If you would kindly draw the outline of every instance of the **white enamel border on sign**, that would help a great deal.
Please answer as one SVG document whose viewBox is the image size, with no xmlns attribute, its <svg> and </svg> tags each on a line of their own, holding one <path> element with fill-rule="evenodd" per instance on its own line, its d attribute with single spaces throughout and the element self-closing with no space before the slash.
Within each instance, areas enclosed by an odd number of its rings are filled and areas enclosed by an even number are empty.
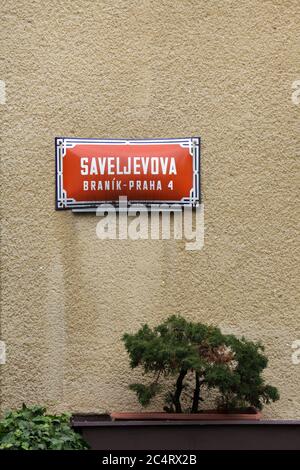
<svg viewBox="0 0 300 470">
<path fill-rule="evenodd" d="M 200 137 L 160 139 L 107 139 L 85 138 L 55 137 L 56 181 L 56 209 L 60 210 L 67 209 L 93 208 L 96 210 L 97 206 L 104 203 L 113 205 L 118 208 L 118 201 L 77 201 L 73 198 L 69 198 L 66 192 L 63 188 L 63 159 L 66 154 L 67 148 L 74 148 L 76 144 L 95 145 L 93 144 L 102 145 L 145 145 L 179 144 L 182 148 L 189 148 L 189 152 L 193 161 L 193 185 L 189 196 L 177 201 L 175 200 L 149 200 L 145 201 L 141 200 L 129 200 L 127 205 L 139 203 L 147 206 L 165 203 L 196 207 L 200 204 L 201 200 L 200 177 Z"/>
</svg>

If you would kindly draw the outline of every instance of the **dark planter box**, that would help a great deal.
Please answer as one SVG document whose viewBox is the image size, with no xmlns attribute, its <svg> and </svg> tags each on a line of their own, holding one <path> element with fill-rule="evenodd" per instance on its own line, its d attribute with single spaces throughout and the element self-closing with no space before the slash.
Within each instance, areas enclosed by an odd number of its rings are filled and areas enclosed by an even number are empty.
<svg viewBox="0 0 300 470">
<path fill-rule="evenodd" d="M 272 420 L 250 421 L 225 421 L 166 421 L 112 421 L 109 415 L 78 415 L 73 417 L 73 426 L 75 430 L 81 433 L 83 437 L 90 445 L 92 449 L 99 450 L 279 450 L 300 450 L 300 421 L 277 421 Z"/>
</svg>

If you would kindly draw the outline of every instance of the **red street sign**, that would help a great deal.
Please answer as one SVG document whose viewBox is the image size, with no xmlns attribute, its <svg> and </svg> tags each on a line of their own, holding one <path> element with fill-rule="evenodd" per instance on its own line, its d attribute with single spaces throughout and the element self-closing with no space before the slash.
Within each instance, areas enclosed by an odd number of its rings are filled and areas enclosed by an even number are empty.
<svg viewBox="0 0 300 470">
<path fill-rule="evenodd" d="M 55 139 L 56 153 L 56 209 L 62 209 L 91 208 L 107 202 L 118 206 L 119 196 L 127 196 L 128 203 L 158 204 L 165 203 L 197 206 L 200 201 L 200 138 L 156 139 L 135 140 L 117 139 L 87 139 L 59 137 Z"/>
</svg>

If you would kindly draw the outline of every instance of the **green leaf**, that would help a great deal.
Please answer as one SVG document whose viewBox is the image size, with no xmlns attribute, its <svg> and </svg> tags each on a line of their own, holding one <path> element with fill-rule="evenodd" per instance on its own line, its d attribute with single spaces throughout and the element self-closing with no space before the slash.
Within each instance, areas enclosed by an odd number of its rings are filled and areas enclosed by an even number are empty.
<svg viewBox="0 0 300 470">
<path fill-rule="evenodd" d="M 45 408 L 38 406 L 27 407 L 24 403 L 21 409 L 8 412 L 0 423 L 0 449 L 23 450 L 70 449 L 87 449 L 88 445 L 84 441 L 70 426 L 70 414 L 54 415 L 47 415 Z"/>
</svg>

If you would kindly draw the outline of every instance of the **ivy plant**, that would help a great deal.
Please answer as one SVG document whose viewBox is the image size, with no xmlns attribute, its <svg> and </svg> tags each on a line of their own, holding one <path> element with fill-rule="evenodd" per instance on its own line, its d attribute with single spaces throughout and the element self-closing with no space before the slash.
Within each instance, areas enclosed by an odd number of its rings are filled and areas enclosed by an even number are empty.
<svg viewBox="0 0 300 470">
<path fill-rule="evenodd" d="M 8 412 L 0 422 L 0 450 L 81 450 L 88 449 L 88 445 L 84 441 L 81 436 L 72 429 L 70 425 L 70 414 L 52 415 L 46 413 L 46 409 L 39 406 L 35 406 L 27 407 L 24 403 L 22 408 L 15 411 Z"/>
</svg>

